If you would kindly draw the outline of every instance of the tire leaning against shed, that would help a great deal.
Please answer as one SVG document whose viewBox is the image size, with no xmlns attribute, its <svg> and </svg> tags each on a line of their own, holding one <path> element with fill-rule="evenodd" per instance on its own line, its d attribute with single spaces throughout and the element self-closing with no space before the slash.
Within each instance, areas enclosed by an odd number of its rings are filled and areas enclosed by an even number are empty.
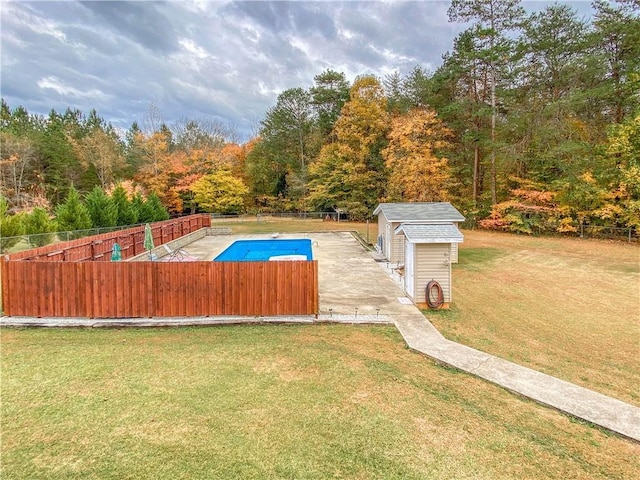
<svg viewBox="0 0 640 480">
<path fill-rule="evenodd" d="M 431 280 L 427 285 L 426 290 L 426 302 L 430 308 L 439 308 L 444 303 L 444 299 L 443 292 L 441 285 L 435 280 Z"/>
</svg>

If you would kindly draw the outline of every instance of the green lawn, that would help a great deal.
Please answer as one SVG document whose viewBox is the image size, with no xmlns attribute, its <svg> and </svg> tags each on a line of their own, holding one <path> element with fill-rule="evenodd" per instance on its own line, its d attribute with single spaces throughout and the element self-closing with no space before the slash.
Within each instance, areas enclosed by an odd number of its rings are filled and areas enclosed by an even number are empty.
<svg viewBox="0 0 640 480">
<path fill-rule="evenodd" d="M 479 379 L 440 366 L 409 350 L 393 327 L 359 327 L 340 325 L 305 326 L 232 326 L 207 328 L 102 330 L 2 329 L 2 479 L 168 478 L 173 479 L 325 479 L 329 478 L 372 479 L 634 478 L 640 467 L 640 446 L 522 399 Z"/>
<path fill-rule="evenodd" d="M 2 329 L 0 336 L 1 479 L 146 478 L 221 479 L 448 479 L 583 479 L 636 478 L 640 467 L 640 446 L 512 394 L 469 375 L 441 367 L 408 349 L 394 327 L 358 327 L 341 325 L 283 326 L 267 325 L 205 328 L 104 330 Z M 638 405 L 640 333 L 640 261 L 638 245 L 590 240 L 535 238 L 466 231 L 459 264 L 454 266 L 454 303 L 451 310 L 425 313 L 441 332 L 449 338 Z M 226 222 L 236 233 L 355 230 L 375 243 L 377 225 L 268 218 L 260 222 Z"/>
<path fill-rule="evenodd" d="M 640 250 L 637 244 L 568 238 L 540 238 L 476 231 L 464 231 L 465 241 L 460 247 L 458 264 L 453 267 L 454 304 L 450 311 L 424 312 L 442 334 L 453 340 L 634 404 L 640 406 L 640 371 L 638 359 L 640 352 Z"/>
</svg>

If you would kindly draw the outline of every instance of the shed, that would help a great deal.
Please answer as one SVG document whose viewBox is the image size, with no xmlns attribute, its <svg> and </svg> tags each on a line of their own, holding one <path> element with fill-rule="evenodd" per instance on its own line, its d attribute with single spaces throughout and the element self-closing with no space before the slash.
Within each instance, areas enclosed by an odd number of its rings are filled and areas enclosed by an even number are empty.
<svg viewBox="0 0 640 480">
<path fill-rule="evenodd" d="M 436 280 L 442 288 L 444 304 L 448 305 L 452 300 L 451 245 L 463 242 L 463 235 L 453 223 L 444 223 L 442 224 L 402 224 L 395 229 L 394 233 L 404 244 L 404 291 L 417 305 L 426 304 L 426 286 L 432 280 Z"/>
<path fill-rule="evenodd" d="M 420 224 L 424 225 L 450 223 L 457 227 L 458 223 L 464 221 L 464 217 L 450 202 L 417 202 L 413 203 L 380 203 L 372 213 L 378 216 L 378 246 L 381 252 L 389 262 L 399 264 L 404 263 L 404 242 L 401 236 L 394 235 L 393 232 L 402 224 Z M 454 263 L 458 263 L 458 252 L 457 243 L 451 243 L 450 260 Z"/>
</svg>

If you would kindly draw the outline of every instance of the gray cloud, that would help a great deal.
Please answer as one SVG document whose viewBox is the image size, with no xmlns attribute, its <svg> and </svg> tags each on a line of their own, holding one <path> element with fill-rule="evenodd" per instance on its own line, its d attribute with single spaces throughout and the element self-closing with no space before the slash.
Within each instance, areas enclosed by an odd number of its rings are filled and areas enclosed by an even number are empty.
<svg viewBox="0 0 640 480">
<path fill-rule="evenodd" d="M 0 2 L 1 40 L 1 94 L 12 108 L 22 104 L 29 112 L 47 114 L 52 108 L 63 112 L 68 106 L 88 113 L 92 108 L 117 127 L 127 129 L 134 120 L 141 122 L 150 102 L 158 107 L 169 125 L 181 118 L 212 117 L 238 126 L 241 134 L 248 135 L 283 89 L 295 87 L 311 88 L 314 76 L 329 68 L 345 73 L 350 80 L 363 73 L 382 76 L 397 69 L 405 74 L 417 65 L 433 70 L 440 65 L 442 54 L 452 48 L 453 39 L 465 26 L 448 23 L 446 12 L 450 2 L 433 1 L 351 2 L 218 2 L 191 0 L 176 2 Z M 543 4 L 535 3 L 526 8 L 538 10 Z M 573 4 L 584 9 L 588 4 Z"/>
<path fill-rule="evenodd" d="M 245 18 L 252 19 L 265 29 L 276 32 L 280 32 L 291 28 L 289 14 L 291 2 L 271 2 L 248 1 L 229 4 L 222 12 L 227 13 L 235 16 L 240 19 Z"/>
<path fill-rule="evenodd" d="M 107 26 L 136 43 L 158 54 L 168 53 L 174 50 L 177 44 L 173 27 L 169 19 L 173 6 L 164 2 L 139 2 L 103 1 L 85 1 L 80 4 L 90 10 L 96 16 L 96 21 L 103 20 Z"/>
</svg>

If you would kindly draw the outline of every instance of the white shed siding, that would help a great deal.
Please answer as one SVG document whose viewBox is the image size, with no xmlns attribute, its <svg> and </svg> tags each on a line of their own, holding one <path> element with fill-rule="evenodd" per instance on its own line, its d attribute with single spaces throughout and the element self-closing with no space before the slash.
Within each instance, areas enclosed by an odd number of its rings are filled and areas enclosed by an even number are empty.
<svg viewBox="0 0 640 480">
<path fill-rule="evenodd" d="M 414 275 L 414 293 L 407 292 L 413 299 L 417 303 L 426 303 L 426 287 L 429 281 L 433 279 L 437 281 L 441 286 L 443 291 L 444 302 L 448 303 L 452 301 L 451 281 L 451 264 L 450 260 L 451 250 L 450 244 L 434 243 L 426 244 L 415 244 L 414 255 L 415 274 Z"/>
<path fill-rule="evenodd" d="M 383 253 L 389 262 L 394 263 L 404 263 L 404 236 L 400 235 L 395 235 L 394 230 L 401 224 L 398 222 L 389 222 L 382 212 L 378 216 L 378 235 L 382 236 L 383 246 Z"/>
<path fill-rule="evenodd" d="M 404 242 L 405 238 L 404 235 L 395 235 L 394 233 L 395 229 L 401 224 L 398 222 L 393 222 L 391 225 L 392 236 L 390 256 L 387 257 L 390 262 L 399 264 L 404 263 L 404 258 L 405 246 Z"/>
<path fill-rule="evenodd" d="M 386 256 L 388 256 L 388 250 L 389 246 L 387 242 L 386 233 L 387 231 L 386 226 L 390 224 L 386 220 L 384 214 L 380 213 L 378 216 L 378 236 L 382 236 L 382 253 Z"/>
<path fill-rule="evenodd" d="M 451 262 L 457 264 L 458 262 L 458 243 L 452 243 L 451 246 Z M 458 228 L 460 227 L 459 226 L 458 222 L 454 222 L 454 225 Z"/>
<path fill-rule="evenodd" d="M 414 293 L 414 288 L 415 284 L 414 282 L 415 278 L 414 274 L 415 266 L 414 256 L 415 246 L 416 245 L 406 241 L 405 246 L 405 266 L 404 273 L 405 271 L 404 280 L 405 290 L 413 299 Z"/>
</svg>

